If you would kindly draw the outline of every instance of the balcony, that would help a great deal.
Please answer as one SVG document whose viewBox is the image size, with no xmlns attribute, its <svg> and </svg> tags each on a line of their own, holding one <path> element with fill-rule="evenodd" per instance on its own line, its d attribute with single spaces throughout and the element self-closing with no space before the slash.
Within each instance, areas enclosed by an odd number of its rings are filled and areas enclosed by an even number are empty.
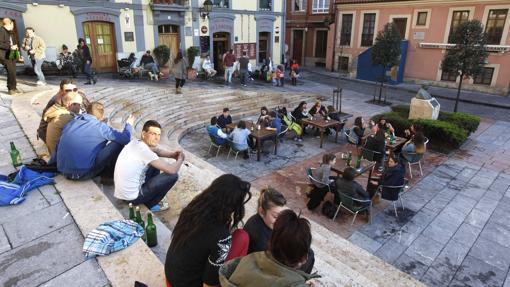
<svg viewBox="0 0 510 287">
<path fill-rule="evenodd" d="M 264 11 L 272 11 L 272 0 L 259 0 L 259 10 Z"/>
<path fill-rule="evenodd" d="M 213 7 L 216 8 L 230 8 L 229 4 L 229 0 L 214 0 L 212 1 L 213 3 Z"/>
<path fill-rule="evenodd" d="M 156 11 L 156 10 L 163 11 L 177 11 L 181 12 L 186 11 L 186 9 L 189 4 L 189 0 L 152 0 L 151 5 L 152 9 Z"/>
</svg>

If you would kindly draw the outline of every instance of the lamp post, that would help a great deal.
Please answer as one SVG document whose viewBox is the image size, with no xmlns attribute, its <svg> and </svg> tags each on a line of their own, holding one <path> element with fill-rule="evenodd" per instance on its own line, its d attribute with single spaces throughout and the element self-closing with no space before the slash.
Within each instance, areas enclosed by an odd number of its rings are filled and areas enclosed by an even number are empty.
<svg viewBox="0 0 510 287">
<path fill-rule="evenodd" d="M 210 0 L 205 0 L 203 4 L 203 7 L 200 8 L 200 17 L 204 19 L 208 17 L 210 12 L 212 11 L 213 5 L 212 1 Z"/>
</svg>

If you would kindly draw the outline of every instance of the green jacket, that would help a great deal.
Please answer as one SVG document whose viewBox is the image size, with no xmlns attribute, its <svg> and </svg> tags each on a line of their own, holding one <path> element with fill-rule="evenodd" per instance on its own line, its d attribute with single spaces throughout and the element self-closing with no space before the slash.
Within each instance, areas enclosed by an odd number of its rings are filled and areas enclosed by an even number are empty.
<svg viewBox="0 0 510 287">
<path fill-rule="evenodd" d="M 317 275 L 312 275 L 304 272 L 284 265 L 275 260 L 269 253 L 265 251 L 252 253 L 242 258 L 234 259 L 224 264 L 220 269 L 220 282 L 222 287 L 302 287 L 309 287 L 306 283 L 309 279 L 320 277 Z"/>
</svg>

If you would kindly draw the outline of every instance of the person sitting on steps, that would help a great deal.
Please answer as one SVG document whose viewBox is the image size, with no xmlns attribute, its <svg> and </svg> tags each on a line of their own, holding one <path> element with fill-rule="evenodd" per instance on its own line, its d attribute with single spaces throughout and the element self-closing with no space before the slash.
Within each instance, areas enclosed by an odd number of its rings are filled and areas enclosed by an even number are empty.
<svg viewBox="0 0 510 287">
<path fill-rule="evenodd" d="M 227 143 L 228 141 L 228 135 L 221 130 L 222 129 L 217 126 L 217 117 L 213 116 L 210 121 L 210 125 L 207 128 L 208 134 L 213 138 L 215 143 L 219 145 L 223 145 Z"/>
</svg>

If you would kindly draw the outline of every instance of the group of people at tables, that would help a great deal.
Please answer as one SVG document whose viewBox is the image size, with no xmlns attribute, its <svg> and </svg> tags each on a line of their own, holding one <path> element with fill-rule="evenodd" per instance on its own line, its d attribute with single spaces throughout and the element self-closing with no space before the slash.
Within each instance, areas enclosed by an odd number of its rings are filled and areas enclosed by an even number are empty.
<svg viewBox="0 0 510 287">
<path fill-rule="evenodd" d="M 165 266 L 166 284 L 173 287 L 232 286 L 307 286 L 308 281 L 318 276 L 312 273 L 315 260 L 311 246 L 312 237 L 310 222 L 286 206 L 286 199 L 281 193 L 270 187 L 262 190 L 258 199 L 257 211 L 246 220 L 243 227 L 241 223 L 245 215 L 245 204 L 251 199 L 250 184 L 231 174 L 225 174 L 214 180 L 211 185 L 194 198 L 182 211 L 172 234 L 172 239 L 166 258 Z"/>
<path fill-rule="evenodd" d="M 69 180 L 87 180 L 100 176 L 103 183 L 107 184 L 113 181 L 115 185 L 114 197 L 138 205 L 143 204 L 152 211 L 156 212 L 168 209 L 168 203 L 165 199 L 166 195 L 178 180 L 178 172 L 185 159 L 185 155 L 181 150 L 171 151 L 160 147 L 161 125 L 153 120 L 148 120 L 143 126 L 140 139 L 135 138 L 133 134 L 133 126 L 135 119 L 131 114 L 126 120 L 123 130 L 119 131 L 109 126 L 104 115 L 104 105 L 99 102 L 90 102 L 82 91 L 78 90 L 75 84 L 70 80 L 65 79 L 60 84 L 60 89 L 56 95 L 51 98 L 44 109 L 40 125 L 37 131 L 38 138 L 45 142 L 49 152 L 50 158 L 48 163 Z M 173 159 L 170 163 L 165 158 Z"/>
<path fill-rule="evenodd" d="M 386 133 L 394 134 L 394 128 L 382 117 L 376 125 L 372 120 L 367 126 L 362 117 L 356 117 L 353 128 L 350 129 L 350 133 L 355 135 L 358 156 L 362 156 L 362 150 L 357 148 L 362 146 L 368 150 L 377 151 L 373 159 L 379 167 L 380 174 L 368 179 L 368 183 L 366 189 L 354 179 L 358 176 L 358 171 L 353 167 L 346 167 L 343 171 L 341 176 L 336 175 L 332 175 L 332 168 L 336 163 L 336 155 L 328 153 L 324 155 L 321 163 L 319 167 L 312 171 L 313 177 L 318 181 L 314 183 L 314 188 L 308 195 L 309 199 L 307 206 L 311 211 L 319 206 L 329 190 L 333 193 L 335 204 L 340 204 L 340 194 L 344 194 L 351 197 L 365 202 L 364 204 L 370 204 L 367 200 L 372 200 L 377 191 L 380 186 L 396 187 L 405 185 L 406 168 L 404 164 L 407 161 L 406 154 L 421 154 L 425 153 L 426 147 L 425 143 L 426 139 L 418 126 L 412 125 L 404 131 L 407 140 L 400 149 L 392 153 L 386 153 Z M 372 134 L 365 137 L 365 129 L 372 129 Z"/>
<path fill-rule="evenodd" d="M 207 127 L 207 131 L 212 140 L 219 145 L 230 145 L 234 150 L 243 152 L 243 159 L 249 159 L 249 150 L 256 153 L 256 148 L 254 140 L 250 136 L 251 130 L 247 128 L 247 122 L 243 120 L 239 121 L 234 129 L 229 133 L 227 125 L 232 124 L 232 118 L 230 114 L 229 108 L 224 108 L 222 114 L 217 117 L 215 116 L 211 118 L 210 123 Z M 275 131 L 275 137 L 282 131 L 282 122 L 275 111 L 269 111 L 266 107 L 262 107 L 260 116 L 258 117 L 256 125 L 262 128 Z"/>
</svg>

